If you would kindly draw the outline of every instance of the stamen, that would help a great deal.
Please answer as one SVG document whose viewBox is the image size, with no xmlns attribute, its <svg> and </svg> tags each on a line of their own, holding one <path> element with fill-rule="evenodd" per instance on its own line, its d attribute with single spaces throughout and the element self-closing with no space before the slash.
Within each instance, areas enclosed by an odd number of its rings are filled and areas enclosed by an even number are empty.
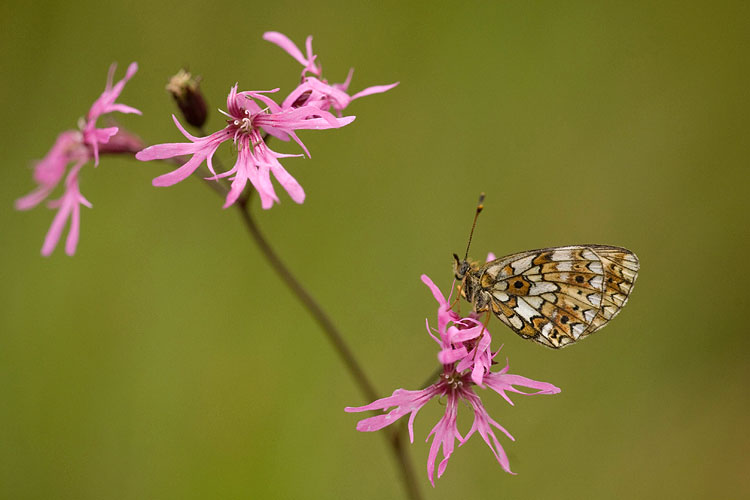
<svg viewBox="0 0 750 500">
<path fill-rule="evenodd" d="M 245 133 L 249 133 L 252 129 L 252 119 L 250 118 L 243 118 L 241 121 L 242 125 L 239 125 L 240 129 L 241 130 Z"/>
<path fill-rule="evenodd" d="M 463 382 L 460 374 L 454 372 L 450 374 L 442 374 L 441 376 L 450 387 L 455 390 L 456 389 L 463 386 Z"/>
</svg>

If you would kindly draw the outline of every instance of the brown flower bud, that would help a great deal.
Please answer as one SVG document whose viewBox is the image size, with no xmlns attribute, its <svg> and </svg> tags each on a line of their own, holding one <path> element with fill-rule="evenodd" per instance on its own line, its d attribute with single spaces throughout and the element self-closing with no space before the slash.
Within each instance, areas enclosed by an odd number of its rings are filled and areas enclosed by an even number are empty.
<svg viewBox="0 0 750 500">
<path fill-rule="evenodd" d="M 171 93 L 183 115 L 186 121 L 191 125 L 200 129 L 204 124 L 207 117 L 207 107 L 205 101 L 199 88 L 200 77 L 193 78 L 191 74 L 183 69 L 172 77 L 166 87 L 166 90 Z"/>
</svg>

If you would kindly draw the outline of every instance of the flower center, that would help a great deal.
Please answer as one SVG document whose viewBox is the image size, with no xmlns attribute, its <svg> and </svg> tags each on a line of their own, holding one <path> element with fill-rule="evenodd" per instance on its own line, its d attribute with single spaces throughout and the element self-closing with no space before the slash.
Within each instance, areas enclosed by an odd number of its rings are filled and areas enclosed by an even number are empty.
<svg viewBox="0 0 750 500">
<path fill-rule="evenodd" d="M 244 117 L 240 119 L 234 119 L 233 124 L 234 126 L 238 127 L 239 131 L 245 133 L 249 133 L 253 128 L 252 119 L 253 117 L 248 109 L 243 110 Z"/>
<path fill-rule="evenodd" d="M 447 385 L 448 384 L 453 390 L 457 389 L 463 385 L 462 376 L 458 373 L 454 371 L 450 373 L 443 373 L 441 376 Z"/>
</svg>

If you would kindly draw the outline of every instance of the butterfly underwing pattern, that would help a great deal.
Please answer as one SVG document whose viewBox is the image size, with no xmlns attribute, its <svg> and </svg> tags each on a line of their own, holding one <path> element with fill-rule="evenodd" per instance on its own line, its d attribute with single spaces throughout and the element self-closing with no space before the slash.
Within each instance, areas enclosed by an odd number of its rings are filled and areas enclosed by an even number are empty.
<svg viewBox="0 0 750 500">
<path fill-rule="evenodd" d="M 639 261 L 634 253 L 622 247 L 592 244 L 545 248 L 517 253 L 479 265 L 455 258 L 455 277 L 461 282 L 459 294 L 471 303 L 476 313 L 491 311 L 504 323 L 522 337 L 552 348 L 560 348 L 578 341 L 605 326 L 624 307 L 633 288 L 639 268 Z"/>
</svg>

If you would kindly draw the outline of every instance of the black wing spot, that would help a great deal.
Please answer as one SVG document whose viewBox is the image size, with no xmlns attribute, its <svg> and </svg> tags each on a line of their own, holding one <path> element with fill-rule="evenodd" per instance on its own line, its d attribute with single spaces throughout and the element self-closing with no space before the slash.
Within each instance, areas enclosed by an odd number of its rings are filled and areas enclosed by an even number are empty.
<svg viewBox="0 0 750 500">
<path fill-rule="evenodd" d="M 567 315 L 563 315 L 561 319 L 561 321 L 564 325 L 565 324 L 569 321 L 569 319 Z"/>
<path fill-rule="evenodd" d="M 574 279 L 579 283 L 583 283 L 584 281 L 584 277 L 580 275 L 579 275 Z"/>
<path fill-rule="evenodd" d="M 514 283 L 514 287 L 518 289 L 522 288 L 523 287 L 523 283 L 519 280 L 516 280 Z"/>
<path fill-rule="evenodd" d="M 573 311 L 574 310 L 576 311 L 580 309 L 578 305 L 576 305 L 573 307 Z"/>
</svg>

